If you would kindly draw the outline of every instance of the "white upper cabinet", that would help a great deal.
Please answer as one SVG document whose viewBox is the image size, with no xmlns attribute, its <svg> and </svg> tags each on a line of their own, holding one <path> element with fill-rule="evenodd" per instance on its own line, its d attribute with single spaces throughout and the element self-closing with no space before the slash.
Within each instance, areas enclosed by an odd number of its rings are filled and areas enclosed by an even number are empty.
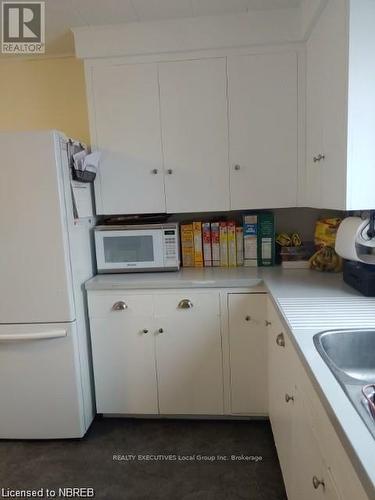
<svg viewBox="0 0 375 500">
<path fill-rule="evenodd" d="M 159 69 L 161 117 L 165 176 L 167 212 L 216 211 L 229 209 L 228 152 L 227 104 L 226 89 L 226 58 L 215 58 L 211 59 L 160 63 Z"/>
<path fill-rule="evenodd" d="M 230 167 L 231 205 L 232 210 L 256 208 L 292 207 L 297 205 L 298 129 L 297 54 L 293 52 L 236 56 L 228 58 L 229 129 Z"/>
<path fill-rule="evenodd" d="M 307 148 L 306 177 L 307 205 L 321 208 L 349 210 L 371 209 L 375 208 L 375 197 L 370 180 L 375 177 L 375 158 L 373 132 L 375 128 L 375 67 L 374 63 L 375 39 L 375 3 L 371 0 L 329 0 L 315 26 L 307 44 Z"/>
<path fill-rule="evenodd" d="M 102 64 L 93 67 L 91 73 L 91 134 L 93 146 L 103 152 L 95 188 L 97 214 L 148 213 L 165 211 L 165 203 L 159 104 L 158 71 L 156 64 L 124 64 L 120 65 Z"/>
</svg>

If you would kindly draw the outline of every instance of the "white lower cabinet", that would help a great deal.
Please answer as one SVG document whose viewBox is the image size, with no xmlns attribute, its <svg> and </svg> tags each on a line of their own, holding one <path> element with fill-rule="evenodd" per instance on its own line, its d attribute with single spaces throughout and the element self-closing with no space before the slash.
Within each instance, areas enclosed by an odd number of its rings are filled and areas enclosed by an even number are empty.
<svg viewBox="0 0 375 500">
<path fill-rule="evenodd" d="M 363 500 L 368 499 L 350 461 L 333 428 L 308 377 L 270 299 L 267 308 L 269 371 L 269 414 L 278 455 L 289 500 Z"/>
<path fill-rule="evenodd" d="M 291 459 L 290 464 L 292 468 L 292 476 L 290 486 L 289 499 L 318 500 L 338 500 L 341 498 L 338 493 L 331 472 L 322 456 L 316 439 L 308 417 L 308 409 L 304 400 L 303 391 L 296 388 L 294 397 L 292 421 L 293 425 Z"/>
<path fill-rule="evenodd" d="M 188 289 L 185 293 L 156 295 L 154 299 L 155 303 L 155 317 L 157 325 L 156 351 L 159 397 L 159 408 L 161 414 L 187 414 L 218 415 L 223 414 L 223 379 L 220 322 L 219 292 L 191 293 Z"/>
<path fill-rule="evenodd" d="M 99 413 L 138 414 L 183 414 L 218 415 L 223 414 L 223 377 L 221 344 L 219 292 L 191 293 L 187 290 L 182 292 L 137 294 L 105 292 L 89 293 L 89 308 L 97 409 Z"/>
<path fill-rule="evenodd" d="M 97 411 L 101 413 L 126 414 L 154 414 L 158 412 L 156 367 L 155 362 L 155 346 L 153 308 L 153 295 L 102 294 L 90 298 L 90 321 Z"/>
<path fill-rule="evenodd" d="M 292 450 L 291 442 L 292 438 L 292 413 L 293 409 L 295 388 L 294 381 L 293 358 L 289 341 L 277 316 L 269 300 L 268 305 L 268 316 L 267 323 L 269 331 L 268 340 L 268 378 L 269 382 L 268 393 L 268 398 L 269 414 L 276 446 L 286 488 L 288 492 L 291 484 L 292 462 L 291 454 Z"/>
<path fill-rule="evenodd" d="M 236 414 L 268 415 L 267 395 L 267 341 L 265 325 L 267 295 L 260 293 L 251 294 L 241 293 L 229 293 L 228 298 L 229 340 L 231 403 L 231 413 Z"/>
</svg>

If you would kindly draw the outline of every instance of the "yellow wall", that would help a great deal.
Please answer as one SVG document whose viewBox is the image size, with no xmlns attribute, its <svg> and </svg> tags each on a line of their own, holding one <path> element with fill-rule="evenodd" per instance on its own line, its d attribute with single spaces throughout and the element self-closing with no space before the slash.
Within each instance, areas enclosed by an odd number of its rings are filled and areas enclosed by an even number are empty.
<svg viewBox="0 0 375 500">
<path fill-rule="evenodd" d="M 0 131 L 10 131 L 52 129 L 60 130 L 68 136 L 78 139 L 89 144 L 89 132 L 83 63 L 73 57 L 45 59 L 34 59 L 6 60 L 0 61 Z"/>
</svg>

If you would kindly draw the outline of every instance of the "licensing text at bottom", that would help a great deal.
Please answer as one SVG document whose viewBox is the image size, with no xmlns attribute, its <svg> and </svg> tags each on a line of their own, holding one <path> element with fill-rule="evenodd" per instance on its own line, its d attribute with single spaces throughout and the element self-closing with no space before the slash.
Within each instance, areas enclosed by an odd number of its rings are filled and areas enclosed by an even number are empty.
<svg viewBox="0 0 375 500">
<path fill-rule="evenodd" d="M 90 498 L 95 497 L 95 492 L 93 488 L 81 487 L 65 487 L 67 488 L 48 489 L 50 488 L 27 489 L 22 489 L 0 488 L 0 498 Z"/>
</svg>

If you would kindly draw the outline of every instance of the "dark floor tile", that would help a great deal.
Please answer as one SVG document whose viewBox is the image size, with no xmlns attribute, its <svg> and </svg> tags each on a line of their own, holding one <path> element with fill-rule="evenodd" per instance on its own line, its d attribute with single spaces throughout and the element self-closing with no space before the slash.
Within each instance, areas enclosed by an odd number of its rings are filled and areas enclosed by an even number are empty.
<svg viewBox="0 0 375 500">
<path fill-rule="evenodd" d="M 286 497 L 271 430 L 268 421 L 244 420 L 180 420 L 106 419 L 98 418 L 93 424 L 85 438 L 81 440 L 49 441 L 4 441 L 0 443 L 0 482 L 2 487 L 15 488 L 26 488 L 93 487 L 99 500 L 201 500 L 285 500 Z M 195 460 L 116 461 L 112 458 L 114 454 L 196 456 Z M 262 461 L 231 460 L 232 455 L 243 458 L 250 455 L 262 457 Z M 197 460 L 197 455 L 214 456 L 214 461 Z M 228 460 L 216 460 L 217 455 L 227 456 Z"/>
</svg>

